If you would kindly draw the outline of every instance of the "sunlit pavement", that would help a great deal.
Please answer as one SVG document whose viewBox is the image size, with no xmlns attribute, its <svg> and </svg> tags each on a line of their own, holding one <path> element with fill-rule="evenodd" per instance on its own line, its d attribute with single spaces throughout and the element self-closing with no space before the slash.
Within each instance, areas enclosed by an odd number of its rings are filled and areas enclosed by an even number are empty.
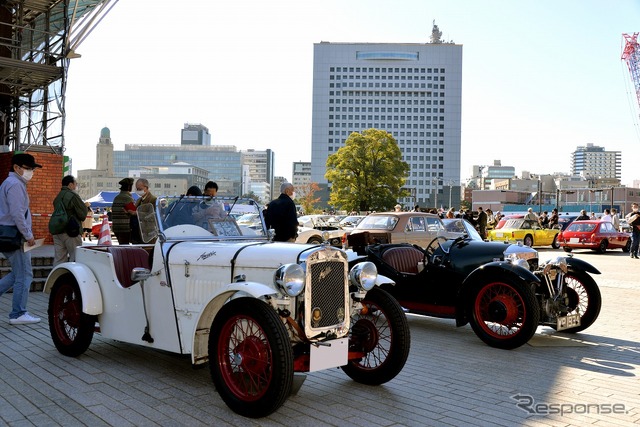
<svg viewBox="0 0 640 427">
<path fill-rule="evenodd" d="M 370 426 L 437 426 L 441 425 L 534 426 L 630 426 L 640 422 L 640 286 L 639 282 L 640 260 L 633 260 L 619 251 L 600 256 L 586 251 L 574 255 L 596 265 L 604 274 L 595 277 L 601 287 L 603 302 L 601 315 L 594 325 L 582 333 L 573 335 L 553 332 L 550 328 L 540 328 L 531 343 L 511 351 L 493 349 L 482 343 L 468 326 L 457 329 L 452 321 L 409 315 L 412 337 L 411 355 L 403 371 L 389 383 L 375 388 L 357 384 L 338 369 L 310 374 L 298 393 L 290 398 L 280 410 L 268 417 L 257 420 L 243 418 L 230 411 L 217 395 L 211 383 L 208 369 L 192 369 L 189 356 L 173 354 L 96 337 L 88 351 L 76 359 L 64 357 L 54 349 L 46 321 L 47 295 L 31 292 L 28 310 L 44 319 L 40 324 L 16 326 L 8 325 L 11 295 L 3 295 L 0 301 L 0 425 L 25 426 L 126 425 L 302 426 L 347 425 Z M 541 260 L 564 252 L 541 249 Z"/>
</svg>

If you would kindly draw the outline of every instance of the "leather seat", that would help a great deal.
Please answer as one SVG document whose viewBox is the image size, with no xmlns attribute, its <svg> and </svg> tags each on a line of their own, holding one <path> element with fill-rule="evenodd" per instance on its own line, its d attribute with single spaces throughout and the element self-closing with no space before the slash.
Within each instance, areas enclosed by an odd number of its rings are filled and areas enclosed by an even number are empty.
<svg viewBox="0 0 640 427">
<path fill-rule="evenodd" d="M 382 256 L 383 261 L 396 270 L 403 273 L 416 274 L 418 273 L 418 264 L 423 262 L 424 257 L 424 253 L 417 249 L 416 248 L 407 246 L 408 247 L 393 247 L 385 251 Z"/>
<path fill-rule="evenodd" d="M 108 247 L 107 251 L 112 255 L 117 278 L 123 288 L 127 288 L 136 283 L 131 278 L 132 270 L 137 267 L 150 269 L 149 257 L 149 253 L 141 247 L 124 246 L 114 246 Z"/>
</svg>

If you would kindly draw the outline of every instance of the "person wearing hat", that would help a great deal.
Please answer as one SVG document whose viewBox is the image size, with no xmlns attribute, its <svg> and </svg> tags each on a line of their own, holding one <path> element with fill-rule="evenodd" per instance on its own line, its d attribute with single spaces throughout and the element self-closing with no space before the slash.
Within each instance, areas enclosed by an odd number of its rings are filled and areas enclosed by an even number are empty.
<svg viewBox="0 0 640 427">
<path fill-rule="evenodd" d="M 394 207 L 394 208 L 396 212 L 400 212 L 402 210 L 402 206 L 400 204 L 396 204 Z"/>
<path fill-rule="evenodd" d="M 115 196 L 112 205 L 112 216 L 111 214 L 112 228 L 113 232 L 119 244 L 129 244 L 131 240 L 131 231 L 130 218 L 136 214 L 136 209 L 131 192 L 134 182 L 133 178 L 125 178 L 119 181 L 120 189 L 120 193 Z"/>
<path fill-rule="evenodd" d="M 27 183 L 32 179 L 35 169 L 43 167 L 36 163 L 34 157 L 25 153 L 13 154 L 11 165 L 11 169 L 8 176 L 0 186 L 0 225 L 17 227 L 27 245 L 34 246 L 35 240 L 32 229 L 32 219 L 29 207 L 29 198 L 26 187 Z M 29 292 L 33 276 L 31 261 L 31 252 L 25 252 L 22 246 L 15 250 L 2 253 L 9 262 L 12 270 L 0 280 L 0 296 L 13 287 L 12 310 L 9 315 L 9 323 L 12 325 L 38 323 L 41 319 L 30 314 L 27 310 L 27 304 Z"/>
</svg>

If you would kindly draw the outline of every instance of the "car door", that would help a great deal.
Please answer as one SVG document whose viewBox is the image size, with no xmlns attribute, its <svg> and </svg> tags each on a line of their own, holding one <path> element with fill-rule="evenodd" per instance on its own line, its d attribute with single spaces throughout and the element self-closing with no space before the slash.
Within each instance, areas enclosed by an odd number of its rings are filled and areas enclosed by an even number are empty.
<svg viewBox="0 0 640 427">
<path fill-rule="evenodd" d="M 608 222 L 602 222 L 600 225 L 600 233 L 603 238 L 607 239 L 609 248 L 614 248 L 618 247 L 623 246 L 623 244 L 620 239 L 617 233 L 613 232 L 615 231 L 612 224 Z"/>
<path fill-rule="evenodd" d="M 405 228 L 405 239 L 404 239 L 406 243 L 416 244 L 422 247 L 426 247 L 430 241 L 429 236 L 427 232 L 427 223 L 424 216 L 410 216 L 407 221 Z"/>
</svg>

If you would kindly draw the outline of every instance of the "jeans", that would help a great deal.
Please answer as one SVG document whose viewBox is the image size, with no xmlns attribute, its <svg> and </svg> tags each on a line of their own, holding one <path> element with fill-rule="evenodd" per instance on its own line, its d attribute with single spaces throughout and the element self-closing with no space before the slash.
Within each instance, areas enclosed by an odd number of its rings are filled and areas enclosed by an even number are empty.
<svg viewBox="0 0 640 427">
<path fill-rule="evenodd" d="M 8 290 L 13 287 L 13 297 L 12 310 L 8 317 L 12 319 L 18 318 L 27 312 L 26 306 L 33 277 L 33 272 L 31 262 L 31 252 L 25 252 L 21 249 L 9 252 L 3 252 L 3 254 L 10 264 L 12 271 L 0 280 L 0 295 L 4 294 Z"/>
<path fill-rule="evenodd" d="M 630 249 L 630 254 L 633 254 L 638 255 L 639 246 L 640 242 L 640 230 L 636 227 L 638 226 L 632 226 L 631 244 Z"/>
</svg>

